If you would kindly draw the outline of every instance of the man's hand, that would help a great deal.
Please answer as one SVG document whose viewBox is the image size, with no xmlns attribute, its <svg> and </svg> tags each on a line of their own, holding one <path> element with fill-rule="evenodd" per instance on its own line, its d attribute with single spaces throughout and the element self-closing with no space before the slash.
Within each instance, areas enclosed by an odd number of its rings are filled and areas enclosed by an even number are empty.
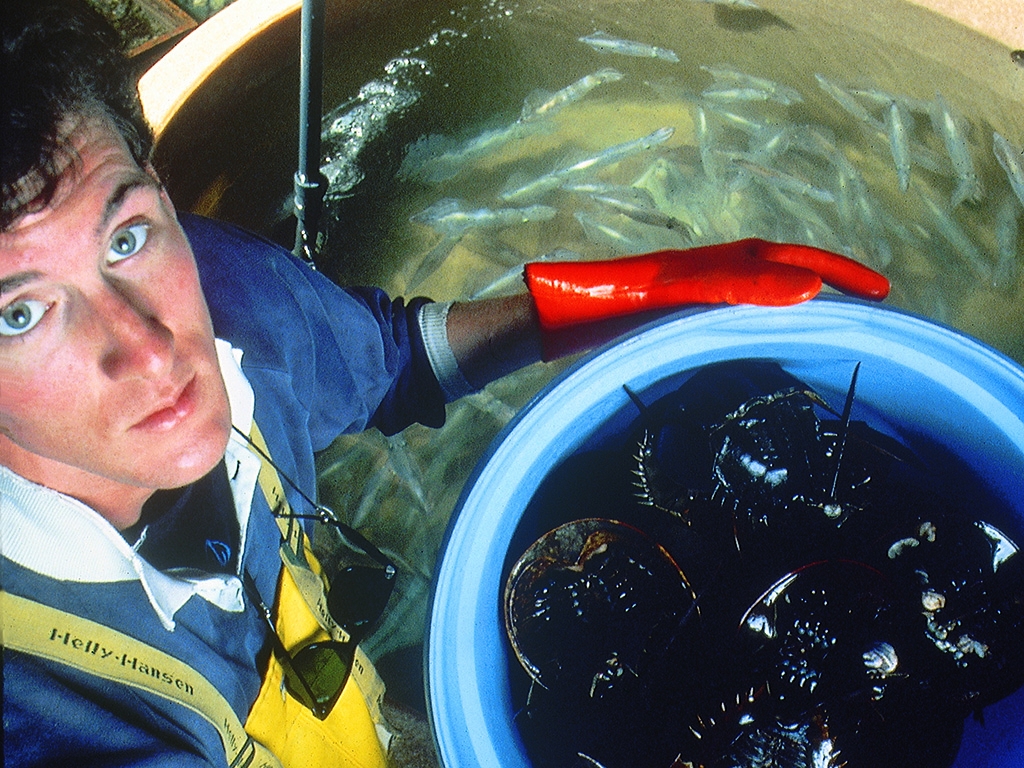
<svg viewBox="0 0 1024 768">
<path fill-rule="evenodd" d="M 535 302 L 542 327 L 547 331 L 650 310 L 693 304 L 748 304 L 779 306 L 795 304 L 815 297 L 824 283 L 859 298 L 882 300 L 889 294 L 889 281 L 882 275 L 852 259 L 810 246 L 769 242 L 757 238 L 682 250 L 668 250 L 598 262 L 541 262 L 526 264 L 525 280 Z"/>
</svg>

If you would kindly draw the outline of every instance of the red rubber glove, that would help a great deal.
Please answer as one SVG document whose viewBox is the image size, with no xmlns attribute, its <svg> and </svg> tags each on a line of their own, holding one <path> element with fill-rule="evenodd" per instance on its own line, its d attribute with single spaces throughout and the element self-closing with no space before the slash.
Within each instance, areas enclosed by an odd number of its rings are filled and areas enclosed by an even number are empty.
<svg viewBox="0 0 1024 768">
<path fill-rule="evenodd" d="M 525 265 L 525 278 L 545 331 L 646 311 L 690 304 L 749 304 L 780 306 L 795 304 L 815 297 L 824 282 L 843 292 L 866 299 L 882 300 L 889 294 L 889 282 L 884 276 L 849 258 L 810 246 L 775 243 L 754 238 L 684 250 L 666 250 L 613 260 L 593 262 L 538 262 Z"/>
</svg>

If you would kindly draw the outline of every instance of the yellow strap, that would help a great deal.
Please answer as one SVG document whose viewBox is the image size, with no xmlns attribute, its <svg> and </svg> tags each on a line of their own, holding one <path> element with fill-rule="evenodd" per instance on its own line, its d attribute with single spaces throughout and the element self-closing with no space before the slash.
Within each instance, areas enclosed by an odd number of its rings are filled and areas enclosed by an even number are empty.
<svg viewBox="0 0 1024 768">
<path fill-rule="evenodd" d="M 180 704 L 204 718 L 219 732 L 230 768 L 282 768 L 278 759 L 247 733 L 229 704 L 207 679 L 191 667 L 168 654 L 112 628 L 40 603 L 0 590 L 0 613 L 2 620 L 4 647 L 45 658 L 101 678 L 139 688 Z"/>
<path fill-rule="evenodd" d="M 348 683 L 326 719 L 322 721 L 315 718 L 311 711 L 286 692 L 283 685 L 283 671 L 276 655 L 270 654 L 263 685 L 245 723 L 246 730 L 256 739 L 270 748 L 288 768 L 309 768 L 313 766 L 330 766 L 334 768 L 386 768 L 384 741 L 359 686 Z M 309 643 L 327 639 L 327 634 L 312 615 L 287 569 L 282 569 L 276 603 L 278 633 L 287 648 L 301 647 Z"/>
<path fill-rule="evenodd" d="M 282 533 L 281 559 L 304 602 L 319 624 L 334 640 L 347 641 L 349 636 L 335 621 L 328 610 L 324 582 L 319 573 L 319 564 L 307 548 L 301 521 L 293 517 L 278 472 L 269 459 L 270 451 L 262 434 L 254 420 L 249 436 L 261 461 L 258 483 Z M 382 710 L 385 686 L 368 656 L 357 645 L 351 677 L 361 692 L 373 721 L 381 732 L 381 741 L 386 743 L 389 739 Z M 290 642 L 285 638 L 286 646 Z"/>
<path fill-rule="evenodd" d="M 277 470 L 268 459 L 270 453 L 264 438 L 257 425 L 253 422 L 249 437 L 258 450 L 257 454 L 261 461 L 258 483 L 282 533 L 281 558 L 318 622 L 334 639 L 343 641 L 348 639 L 347 634 L 334 620 L 327 607 L 323 579 L 310 567 L 301 520 L 293 517 Z"/>
</svg>

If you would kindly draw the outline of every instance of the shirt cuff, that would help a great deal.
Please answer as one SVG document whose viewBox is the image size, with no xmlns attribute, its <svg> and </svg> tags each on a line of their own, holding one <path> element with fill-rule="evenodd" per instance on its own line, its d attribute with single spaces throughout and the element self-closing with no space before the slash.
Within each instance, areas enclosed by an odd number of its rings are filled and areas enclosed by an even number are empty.
<svg viewBox="0 0 1024 768">
<path fill-rule="evenodd" d="M 444 394 L 446 402 L 451 402 L 476 391 L 464 376 L 448 341 L 447 328 L 447 316 L 453 302 L 433 302 L 423 304 L 419 309 L 418 320 L 428 360 Z"/>
</svg>

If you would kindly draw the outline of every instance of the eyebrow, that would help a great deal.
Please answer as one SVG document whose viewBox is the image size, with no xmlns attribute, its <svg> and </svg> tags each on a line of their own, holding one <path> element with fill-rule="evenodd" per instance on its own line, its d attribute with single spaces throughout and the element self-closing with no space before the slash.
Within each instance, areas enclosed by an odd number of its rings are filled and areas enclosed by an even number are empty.
<svg viewBox="0 0 1024 768">
<path fill-rule="evenodd" d="M 0 279 L 0 297 L 5 293 L 12 292 L 21 286 L 42 278 L 42 273 L 38 271 L 24 271 L 26 272 L 17 273 L 4 278 Z"/>
<path fill-rule="evenodd" d="M 150 176 L 140 170 L 116 186 L 105 202 L 102 214 L 96 229 L 97 237 L 101 236 L 129 194 L 139 188 L 159 189 L 160 185 Z M 43 273 L 37 270 L 29 270 L 0 278 L 0 296 L 6 293 L 10 293 L 22 286 L 42 278 Z"/>
<path fill-rule="evenodd" d="M 101 236 L 107 228 L 117 211 L 130 193 L 139 188 L 159 189 L 160 185 L 150 176 L 144 172 L 140 171 L 117 185 L 105 202 L 102 214 L 96 228 L 97 237 Z"/>
</svg>

